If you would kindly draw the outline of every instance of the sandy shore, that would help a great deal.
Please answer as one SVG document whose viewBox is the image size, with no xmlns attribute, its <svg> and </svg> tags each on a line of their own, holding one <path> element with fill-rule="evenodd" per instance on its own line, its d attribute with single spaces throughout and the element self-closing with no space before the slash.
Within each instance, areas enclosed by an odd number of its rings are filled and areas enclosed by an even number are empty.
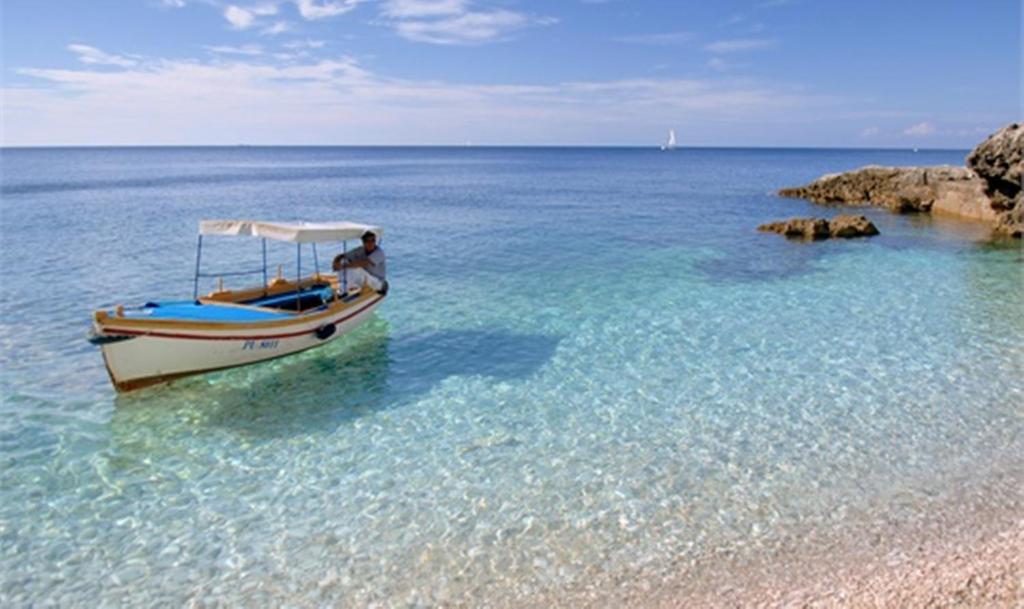
<svg viewBox="0 0 1024 609">
<path fill-rule="evenodd" d="M 617 589 L 580 591 L 541 603 L 535 606 L 582 607 L 691 608 L 700 607 L 773 608 L 777 607 L 840 608 L 941 608 L 949 607 L 1024 608 L 1024 520 L 1019 520 L 1000 531 L 980 536 L 969 542 L 959 539 L 937 540 L 919 544 L 913 549 L 895 548 L 873 557 L 855 555 L 826 557 L 816 564 L 785 564 L 734 566 L 732 573 L 703 574 L 674 581 L 621 581 Z"/>
</svg>

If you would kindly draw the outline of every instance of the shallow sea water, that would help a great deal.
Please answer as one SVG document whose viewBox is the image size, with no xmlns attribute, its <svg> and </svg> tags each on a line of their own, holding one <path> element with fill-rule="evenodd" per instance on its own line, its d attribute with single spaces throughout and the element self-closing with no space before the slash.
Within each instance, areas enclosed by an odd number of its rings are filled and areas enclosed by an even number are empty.
<svg viewBox="0 0 1024 609">
<path fill-rule="evenodd" d="M 806 150 L 453 149 L 241 148 L 2 150 L 2 266 L 4 274 L 0 368 L 0 605 L 428 606 L 524 604 L 601 582 L 659 577 L 680 565 L 710 565 L 725 552 L 743 559 L 803 537 L 824 538 L 880 520 L 955 519 L 965 496 L 984 488 L 984 502 L 1013 511 L 1024 502 L 1024 266 L 1019 244 L 987 244 L 967 225 L 865 210 L 883 233 L 874 239 L 804 244 L 754 231 L 765 220 L 833 211 L 773 196 L 775 189 L 864 164 L 960 164 L 965 152 Z M 98 352 L 84 341 L 92 309 L 115 303 L 187 297 L 191 291 L 196 223 L 202 218 L 239 218 L 374 221 L 383 225 L 393 292 L 374 319 L 355 333 L 320 350 L 120 396 L 110 387 Z M 206 270 L 258 267 L 258 244 L 210 239 Z M 278 245 L 271 260 L 293 270 L 294 250 Z"/>
</svg>

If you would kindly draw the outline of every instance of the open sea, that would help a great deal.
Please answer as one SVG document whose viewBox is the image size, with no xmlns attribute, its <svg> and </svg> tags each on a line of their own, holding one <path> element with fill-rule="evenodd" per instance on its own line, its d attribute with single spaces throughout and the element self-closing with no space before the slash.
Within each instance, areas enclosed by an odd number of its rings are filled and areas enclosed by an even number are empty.
<svg viewBox="0 0 1024 609">
<path fill-rule="evenodd" d="M 607 605 L 626 588 L 638 596 L 699 593 L 732 577 L 736 586 L 774 565 L 794 570 L 840 558 L 884 554 L 902 538 L 949 535 L 1024 514 L 1024 268 L 1020 243 L 991 244 L 971 224 L 864 209 L 883 234 L 873 239 L 804 243 L 756 232 L 758 223 L 798 215 L 831 215 L 837 211 L 774 196 L 776 189 L 867 164 L 962 164 L 966 151 L 769 149 L 428 148 L 229 148 L 2 149 L 0 378 L 0 606 L 200 606 L 379 607 Z M 191 296 L 197 222 L 210 219 L 359 220 L 383 225 L 392 292 L 372 321 L 323 349 L 123 395 L 111 388 L 98 351 L 85 341 L 93 308 Z M 261 265 L 258 241 L 208 238 L 203 270 L 250 270 Z M 294 248 L 271 245 L 272 263 L 294 272 Z M 334 251 L 319 252 L 323 270 Z"/>
</svg>

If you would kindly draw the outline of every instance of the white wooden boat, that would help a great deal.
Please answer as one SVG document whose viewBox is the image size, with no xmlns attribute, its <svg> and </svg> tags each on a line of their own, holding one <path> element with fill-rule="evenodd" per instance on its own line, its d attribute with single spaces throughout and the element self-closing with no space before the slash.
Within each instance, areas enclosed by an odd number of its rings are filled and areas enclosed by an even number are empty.
<svg viewBox="0 0 1024 609">
<path fill-rule="evenodd" d="M 323 345 L 349 332 L 370 317 L 386 296 L 368 288 L 359 289 L 340 284 L 337 274 L 320 274 L 316 250 L 317 243 L 358 241 L 362 234 L 372 230 L 380 239 L 381 227 L 347 222 L 319 223 L 293 223 L 219 220 L 200 222 L 193 295 L 192 300 L 152 302 L 132 307 L 119 306 L 95 312 L 90 342 L 99 345 L 111 380 L 118 391 L 128 391 L 194 374 L 243 365 L 292 354 Z M 224 289 L 222 281 L 216 290 L 204 296 L 198 296 L 199 278 L 215 276 L 201 273 L 203 237 L 211 235 L 256 237 L 262 241 L 263 260 L 263 284 L 238 290 Z M 294 280 L 279 276 L 267 281 L 266 239 L 296 243 L 297 271 Z M 302 246 L 311 245 L 315 267 L 309 275 L 302 274 Z"/>
</svg>

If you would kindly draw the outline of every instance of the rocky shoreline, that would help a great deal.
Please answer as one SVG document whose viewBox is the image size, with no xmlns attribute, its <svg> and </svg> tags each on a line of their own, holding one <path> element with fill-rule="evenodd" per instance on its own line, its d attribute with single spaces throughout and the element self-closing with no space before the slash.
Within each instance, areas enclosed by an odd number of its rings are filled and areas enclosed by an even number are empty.
<svg viewBox="0 0 1024 609">
<path fill-rule="evenodd" d="M 938 213 L 988 223 L 996 236 L 1020 238 L 1024 235 L 1024 207 L 1021 184 L 1024 165 L 1024 126 L 1014 123 L 1004 127 L 979 144 L 967 157 L 965 167 L 892 167 L 870 166 L 847 172 L 826 175 L 804 186 L 780 189 L 779 196 L 801 198 L 820 204 L 836 204 L 884 207 L 895 213 Z"/>
</svg>

